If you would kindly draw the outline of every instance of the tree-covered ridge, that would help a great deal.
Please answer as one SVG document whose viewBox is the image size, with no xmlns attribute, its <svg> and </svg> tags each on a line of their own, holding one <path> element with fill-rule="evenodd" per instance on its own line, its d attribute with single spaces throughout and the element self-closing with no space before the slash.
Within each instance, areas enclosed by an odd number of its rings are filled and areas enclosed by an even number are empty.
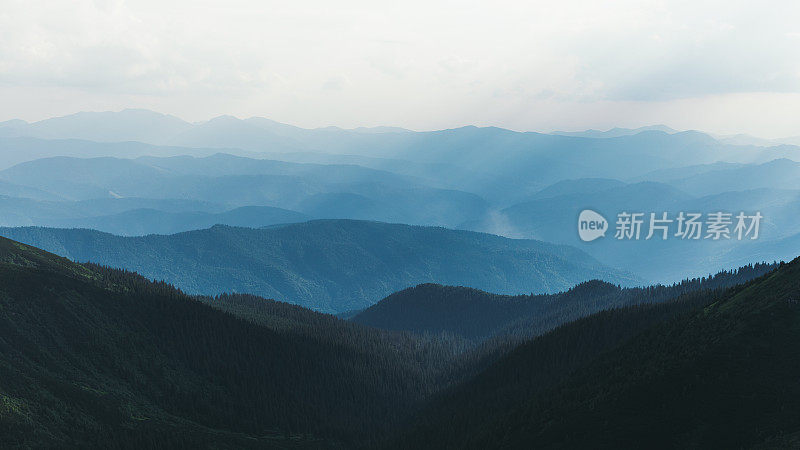
<svg viewBox="0 0 800 450">
<path fill-rule="evenodd" d="M 244 294 L 192 297 L 163 282 L 153 282 L 138 274 L 89 263 L 81 264 L 0 237 L 0 443 L 3 447 L 190 448 L 452 448 L 593 446 L 593 433 L 613 432 L 600 446 L 631 439 L 645 447 L 709 443 L 726 424 L 712 416 L 717 408 L 731 408 L 731 398 L 744 403 L 729 414 L 766 414 L 748 422 L 724 416 L 737 427 L 730 441 L 785 443 L 800 426 L 792 428 L 794 402 L 794 335 L 800 274 L 794 262 L 743 286 L 725 287 L 769 271 L 770 265 L 756 265 L 677 285 L 627 290 L 601 282 L 586 282 L 563 294 L 599 299 L 623 292 L 640 295 L 632 306 L 615 307 L 567 324 L 519 345 L 519 336 L 478 344 L 453 336 L 379 330 L 293 305 Z M 662 390 L 655 403 L 669 406 L 653 412 L 641 393 Z M 761 372 L 755 397 L 740 394 Z M 720 429 L 691 429 L 707 422 Z M 675 424 L 685 424 L 692 434 L 682 434 Z M 771 349 L 777 342 L 790 342 L 786 349 Z M 648 440 L 651 428 L 659 441 Z M 696 365 L 703 379 L 693 378 Z M 788 398 L 774 397 L 779 388 Z M 686 408 L 697 411 L 684 418 Z"/>
<path fill-rule="evenodd" d="M 260 229 L 222 226 L 165 236 L 122 237 L 90 230 L 35 228 L 1 228 L 0 234 L 78 261 L 88 261 L 135 271 L 151 279 L 164 280 L 191 294 L 214 295 L 230 292 L 253 294 L 332 313 L 365 308 L 395 291 L 424 282 L 467 285 L 499 293 L 558 292 L 588 279 L 597 278 L 626 285 L 640 283 L 636 278 L 607 267 L 575 248 L 530 240 L 514 240 L 488 234 L 439 228 L 347 220 L 322 220 Z"/>
<path fill-rule="evenodd" d="M 800 328 L 800 261 L 796 260 L 743 286 L 713 291 L 698 291 L 684 295 L 678 301 L 607 311 L 566 325 L 519 347 L 469 382 L 437 398 L 391 446 L 402 448 L 653 448 L 796 448 L 800 421 L 796 413 L 800 405 L 800 385 L 797 381 Z"/>
<path fill-rule="evenodd" d="M 3 446 L 144 447 L 157 445 L 178 446 L 281 447 L 332 445 L 366 439 L 397 423 L 397 418 L 436 386 L 435 368 L 442 366 L 421 348 L 372 330 L 361 332 L 358 340 L 349 339 L 346 330 L 356 326 L 325 315 L 318 323 L 331 322 L 316 334 L 248 322 L 208 306 L 163 283 L 153 283 L 136 274 L 91 264 L 79 265 L 16 242 L 0 238 L 0 424 Z"/>
<path fill-rule="evenodd" d="M 720 272 L 712 276 L 690 279 L 669 286 L 659 285 L 645 287 L 625 288 L 597 280 L 584 282 L 562 293 L 547 295 L 522 295 L 518 296 L 498 295 L 471 288 L 424 284 L 403 290 L 393 294 L 355 316 L 352 321 L 382 329 L 410 331 L 417 333 L 448 334 L 479 341 L 497 336 L 527 338 L 542 334 L 560 325 L 603 310 L 640 304 L 662 302 L 692 291 L 711 290 L 741 284 L 775 269 L 775 264 L 758 263 L 730 271 Z"/>
</svg>

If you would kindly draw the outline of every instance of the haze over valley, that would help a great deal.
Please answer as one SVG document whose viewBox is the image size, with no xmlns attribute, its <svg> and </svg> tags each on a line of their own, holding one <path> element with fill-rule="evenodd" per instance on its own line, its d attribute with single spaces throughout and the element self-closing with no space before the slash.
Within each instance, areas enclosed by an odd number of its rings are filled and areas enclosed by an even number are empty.
<svg viewBox="0 0 800 450">
<path fill-rule="evenodd" d="M 754 262 L 750 255 L 758 255 L 759 262 L 791 259 L 793 250 L 777 243 L 800 235 L 796 217 L 800 192 L 800 148 L 790 145 L 741 145 L 697 131 L 680 132 L 663 126 L 580 133 L 524 133 L 495 128 L 467 127 L 423 133 L 391 127 L 344 129 L 337 128 L 305 129 L 261 118 L 239 119 L 225 115 L 199 124 L 145 110 L 126 110 L 118 112 L 82 113 L 30 123 L 16 120 L 0 124 L 0 225 L 11 227 L 87 228 L 123 236 L 178 233 L 223 225 L 256 228 L 321 219 L 351 219 L 460 229 L 571 246 L 641 282 L 669 283 Z M 589 207 L 612 221 L 620 211 L 635 211 L 676 214 L 681 211 L 761 212 L 764 218 L 757 242 L 719 241 L 684 242 L 674 239 L 664 242 L 603 240 L 584 244 L 574 229 L 578 213 Z M 174 280 L 165 273 L 149 271 L 151 278 Z M 117 266 L 136 268 L 130 261 L 117 261 Z M 271 296 L 268 290 L 248 293 Z M 510 288 L 507 293 L 531 293 Z"/>
</svg>

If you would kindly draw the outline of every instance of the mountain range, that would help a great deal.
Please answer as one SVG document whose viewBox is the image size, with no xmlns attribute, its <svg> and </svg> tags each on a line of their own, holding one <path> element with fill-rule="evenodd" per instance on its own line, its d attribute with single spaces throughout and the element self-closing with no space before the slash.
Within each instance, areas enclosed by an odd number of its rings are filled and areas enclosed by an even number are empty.
<svg viewBox="0 0 800 450">
<path fill-rule="evenodd" d="M 798 406 L 797 360 L 791 356 L 795 352 L 800 314 L 797 297 L 800 266 L 796 260 L 741 287 L 714 293 L 685 296 L 676 302 L 610 311 L 579 320 L 517 347 L 475 378 L 438 397 L 393 444 L 392 448 L 618 448 L 622 444 L 637 448 L 797 448 L 800 422 L 793 413 Z"/>
<path fill-rule="evenodd" d="M 0 123 L 0 330 L 0 448 L 362 448 L 366 449 L 605 448 L 799 448 L 800 258 L 800 239 L 800 148 L 795 138 L 777 140 L 676 130 L 666 126 L 542 133 L 473 126 L 419 132 L 395 127 L 306 129 L 264 118 L 223 116 L 195 123 L 144 109 L 114 112 L 86 112 L 29 123 L 18 119 Z M 674 226 L 647 239 L 649 215 L 696 213 L 707 219 L 714 212 L 760 216 L 757 239 L 681 239 Z M 588 243 L 578 231 L 578 215 L 587 209 L 606 220 L 605 235 Z M 622 212 L 644 215 L 640 239 L 617 239 L 615 227 Z"/>
<path fill-rule="evenodd" d="M 591 279 L 602 279 L 615 284 L 632 285 L 644 283 L 634 276 L 605 266 L 578 249 L 530 240 L 516 240 L 480 233 L 439 228 L 347 220 L 323 220 L 258 229 L 221 226 L 170 235 L 151 235 L 140 237 L 123 237 L 91 230 L 28 227 L 0 229 L 0 235 L 32 245 L 80 262 L 88 261 L 138 272 L 151 279 L 164 280 L 191 294 L 249 293 L 304 306 L 320 311 L 336 313 L 368 307 L 394 291 L 425 282 L 467 286 L 507 294 L 534 293 L 554 293 Z"/>
<path fill-rule="evenodd" d="M 529 338 L 544 334 L 561 325 L 605 310 L 664 302 L 692 292 L 725 288 L 741 284 L 776 269 L 777 264 L 756 264 L 702 278 L 688 279 L 669 286 L 659 285 L 625 288 L 598 280 L 583 282 L 565 291 L 553 294 L 525 295 L 499 295 L 471 288 L 424 284 L 396 292 L 352 317 L 353 322 L 388 330 L 413 332 L 419 334 L 444 334 L 480 342 L 499 337 Z"/>
<path fill-rule="evenodd" d="M 136 141 L 151 145 L 150 155 L 166 156 L 175 154 L 173 147 L 185 147 L 185 154 L 197 155 L 203 149 L 222 149 L 226 152 L 254 155 L 268 153 L 272 155 L 297 153 L 335 155 L 347 158 L 357 155 L 373 158 L 399 160 L 411 164 L 444 164 L 451 170 L 439 173 L 438 179 L 456 189 L 475 193 L 493 201 L 515 201 L 508 196 L 517 192 L 503 188 L 510 185 L 529 193 L 565 178 L 599 177 L 625 179 L 654 170 L 723 161 L 743 163 L 765 162 L 782 157 L 797 157 L 797 148 L 785 145 L 769 147 L 725 144 L 704 133 L 693 131 L 679 132 L 663 127 L 647 127 L 626 132 L 612 133 L 613 137 L 581 137 L 536 133 L 522 133 L 496 128 L 465 127 L 448 130 L 425 132 L 391 129 L 368 132 L 335 128 L 304 129 L 261 118 L 239 119 L 225 115 L 202 123 L 190 124 L 170 116 L 144 110 L 127 110 L 119 112 L 84 113 L 27 124 L 17 122 L 0 127 L 0 136 L 23 138 L 56 139 L 80 139 L 104 143 Z M 51 156 L 75 156 L 75 149 L 64 148 L 57 151 L 50 148 Z M 140 150 L 128 155 L 111 150 L 105 156 L 132 157 L 142 155 Z M 623 168 L 614 162 L 624 159 L 627 163 Z M 546 164 L 548 171 L 538 170 Z M 12 147 L 2 152 L 14 152 Z"/>
<path fill-rule="evenodd" d="M 768 262 L 792 255 L 775 251 L 777 242 L 800 233 L 794 218 L 798 210 L 798 148 L 789 146 L 767 147 L 728 145 L 700 132 L 647 129 L 600 137 L 561 136 L 472 127 L 421 133 L 404 130 L 347 130 L 332 128 L 308 130 L 263 119 L 220 118 L 212 124 L 183 124 L 163 115 L 131 111 L 120 113 L 97 113 L 23 127 L 15 121 L 16 135 L 102 139 L 81 122 L 117 123 L 103 130 L 121 130 L 118 138 L 144 136 L 148 121 L 164 121 L 156 128 L 164 139 L 147 138 L 154 143 L 51 140 L 34 137 L 0 137 L 0 155 L 25 159 L 14 142 L 25 142 L 53 156 L 20 163 L 0 171 L 0 224 L 8 226 L 84 227 L 124 235 L 166 234 L 208 227 L 214 224 L 254 227 L 313 219 L 351 219 L 449 227 L 577 246 L 602 262 L 652 282 L 667 283 L 756 262 L 737 250 L 740 242 L 617 242 L 607 238 L 589 245 L 579 240 L 575 231 L 577 214 L 584 209 L 596 210 L 611 220 L 624 209 L 650 213 L 689 211 L 761 212 L 764 217 L 759 242 L 745 246 Z M 243 126 L 252 132 L 253 146 L 225 141 Z M 176 136 L 201 130 L 217 140 L 178 143 Z M 268 135 L 292 142 L 271 146 Z M 211 143 L 230 146 L 221 153 Z"/>
<path fill-rule="evenodd" d="M 133 160 L 107 157 L 86 159 L 62 157 L 46 158 L 20 164 L 0 172 L 0 180 L 6 183 L 6 193 L 22 196 L 40 201 L 85 202 L 113 198 L 133 198 L 205 202 L 217 205 L 223 210 L 249 206 L 267 206 L 295 211 L 297 217 L 305 216 L 319 218 L 350 218 L 427 225 L 455 226 L 486 214 L 490 206 L 485 200 L 472 193 L 428 186 L 411 177 L 353 165 L 325 165 L 246 158 L 225 154 L 217 154 L 201 158 L 187 156 L 163 158 L 143 157 Z M 52 214 L 36 210 L 50 207 L 48 203 L 37 203 L 13 212 L 31 224 L 43 225 Z M 162 229 L 157 222 L 144 220 L 137 227 L 150 233 L 158 232 Z M 83 220 L 88 217 L 75 210 L 65 218 Z M 191 212 L 221 212 L 203 209 Z M 69 208 L 69 203 L 61 203 L 63 207 Z"/>
<path fill-rule="evenodd" d="M 31 247 L 0 238 L 0 443 L 4 447 L 70 447 L 139 448 L 153 446 L 171 447 L 306 448 L 333 447 L 389 429 L 435 384 L 428 384 L 433 375 L 445 369 L 440 362 L 450 350 L 443 346 L 353 325 L 337 319 L 288 305 L 260 299 L 269 309 L 256 321 L 232 316 L 162 283 L 152 283 L 133 273 L 91 265 L 79 265 Z M 247 299 L 229 296 L 212 301 L 239 305 Z M 308 334 L 303 327 L 311 327 L 319 333 Z"/>
<path fill-rule="evenodd" d="M 165 283 L 149 281 L 134 273 L 88 263 L 82 264 L 0 237 L 0 440 L 4 446 L 138 448 L 156 445 L 201 448 L 395 448 L 578 447 L 617 448 L 620 442 L 647 448 L 734 446 L 790 449 L 798 443 L 796 360 L 800 260 L 775 267 L 749 267 L 676 286 L 631 291 L 631 306 L 607 304 L 605 310 L 528 339 L 473 345 L 458 339 L 375 329 L 295 306 L 241 294 L 191 297 Z M 485 293 L 439 286 L 446 293 L 437 307 L 457 311 Z M 590 282 L 564 294 L 600 299 L 618 287 Z M 418 307 L 419 297 L 403 294 L 391 303 L 410 301 L 409 311 Z M 466 321 L 460 329 L 474 328 Z"/>
</svg>

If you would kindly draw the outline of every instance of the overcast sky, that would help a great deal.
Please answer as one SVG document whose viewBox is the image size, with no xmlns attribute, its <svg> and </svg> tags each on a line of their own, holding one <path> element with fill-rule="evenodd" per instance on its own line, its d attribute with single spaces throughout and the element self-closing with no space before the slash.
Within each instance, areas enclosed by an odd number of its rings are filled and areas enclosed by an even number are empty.
<svg viewBox="0 0 800 450">
<path fill-rule="evenodd" d="M 530 1 L 391 1 L 135 0 L 62 1 L 0 0 L 0 120 L 19 118 L 31 121 L 75 112 L 147 108 L 199 122 L 224 113 L 240 117 L 261 116 L 306 127 L 396 125 L 425 131 L 471 124 L 540 131 L 666 124 L 679 129 L 698 129 L 721 133 L 743 132 L 768 137 L 800 135 L 800 5 L 798 1 Z"/>
</svg>

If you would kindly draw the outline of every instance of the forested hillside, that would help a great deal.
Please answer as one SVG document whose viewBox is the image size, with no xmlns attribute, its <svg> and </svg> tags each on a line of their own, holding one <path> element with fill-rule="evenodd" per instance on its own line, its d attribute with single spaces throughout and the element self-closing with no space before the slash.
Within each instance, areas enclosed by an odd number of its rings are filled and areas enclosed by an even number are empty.
<svg viewBox="0 0 800 450">
<path fill-rule="evenodd" d="M 135 274 L 90 264 L 80 265 L 13 241 L 0 238 L 0 435 L 3 447 L 101 447 L 105 448 L 182 447 L 308 447 L 346 445 L 392 427 L 403 413 L 437 386 L 435 374 L 449 358 L 430 344 L 421 347 L 412 339 L 365 329 L 354 332 L 355 325 L 308 311 L 304 315 L 313 318 L 314 334 L 293 326 L 266 326 L 239 319 L 194 300 L 166 284 L 150 282 Z M 295 307 L 273 304 L 274 310 L 265 314 L 280 323 Z"/>
<path fill-rule="evenodd" d="M 493 294 L 471 288 L 424 284 L 395 293 L 353 317 L 351 321 L 388 330 L 401 330 L 422 333 L 438 334 L 442 333 L 479 341 L 495 336 L 515 336 L 521 338 L 533 337 L 548 331 L 560 325 L 603 310 L 649 303 L 663 302 L 689 292 L 722 288 L 744 283 L 774 269 L 776 265 L 763 263 L 743 267 L 733 271 L 724 271 L 708 277 L 687 280 L 670 286 L 658 285 L 641 288 L 624 288 L 596 280 L 582 283 L 565 292 L 547 295 L 527 295 L 513 296 Z"/>
<path fill-rule="evenodd" d="M 340 312 L 367 307 L 395 291 L 424 282 L 463 285 L 506 294 L 559 292 L 591 278 L 628 285 L 643 283 L 638 279 L 605 266 L 575 248 L 528 240 L 514 240 L 480 233 L 435 228 L 346 220 L 328 220 L 257 229 L 217 226 L 207 229 L 165 236 L 121 237 L 95 231 L 37 228 L 0 228 L 0 234 L 78 261 L 88 261 L 136 271 L 152 279 L 165 280 L 191 294 L 214 295 L 227 292 L 248 293 L 301 305 L 325 312 Z"/>
<path fill-rule="evenodd" d="M 439 397 L 413 423 L 408 432 L 391 444 L 399 448 L 697 448 L 797 448 L 800 419 L 795 413 L 800 407 L 800 385 L 797 381 L 800 328 L 800 261 L 794 261 L 744 286 L 721 291 L 698 292 L 681 297 L 679 301 L 604 312 L 564 326 L 517 348 L 471 381 Z"/>
<path fill-rule="evenodd" d="M 0 435 L 4 447 L 73 447 L 138 448 L 153 446 L 223 448 L 350 448 L 355 447 L 444 448 L 529 447 L 587 446 L 601 432 L 599 417 L 614 417 L 611 433 L 599 443 L 610 446 L 629 438 L 647 447 L 713 443 L 717 439 L 783 443 L 782 433 L 800 429 L 785 411 L 794 411 L 793 346 L 795 329 L 797 296 L 800 290 L 797 263 L 785 265 L 743 287 L 724 288 L 768 271 L 772 266 L 760 265 L 667 287 L 624 289 L 597 282 L 585 283 L 560 296 L 582 296 L 588 303 L 629 299 L 634 306 L 607 310 L 565 325 L 519 345 L 498 338 L 480 345 L 445 330 L 442 336 L 379 330 L 292 305 L 243 294 L 191 297 L 162 282 L 151 282 L 137 274 L 90 263 L 80 264 L 7 239 L 0 239 Z M 441 293 L 449 307 L 476 305 L 476 315 L 493 302 L 515 299 L 471 290 L 426 285 L 416 288 Z M 530 318 L 501 326 L 499 333 L 518 333 Z M 654 402 L 665 407 L 653 410 L 642 392 L 656 392 Z M 756 398 L 741 394 L 753 379 Z M 468 322 L 453 330 L 475 330 L 474 323 Z M 564 433 L 577 427 L 588 432 Z M 738 428 L 728 431 L 727 420 Z"/>
</svg>

